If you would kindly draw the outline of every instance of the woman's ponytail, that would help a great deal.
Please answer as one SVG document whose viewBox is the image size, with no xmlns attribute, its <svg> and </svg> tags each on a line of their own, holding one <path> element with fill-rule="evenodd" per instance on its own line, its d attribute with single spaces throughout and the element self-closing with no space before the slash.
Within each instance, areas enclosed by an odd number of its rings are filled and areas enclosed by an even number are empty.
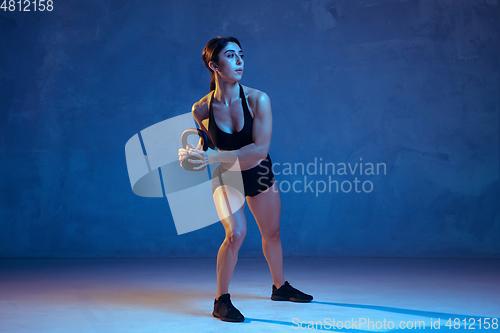
<svg viewBox="0 0 500 333">
<path fill-rule="evenodd" d="M 215 74 L 212 70 L 211 75 L 210 90 L 210 91 L 215 90 L 216 86 L 215 78 Z"/>
</svg>

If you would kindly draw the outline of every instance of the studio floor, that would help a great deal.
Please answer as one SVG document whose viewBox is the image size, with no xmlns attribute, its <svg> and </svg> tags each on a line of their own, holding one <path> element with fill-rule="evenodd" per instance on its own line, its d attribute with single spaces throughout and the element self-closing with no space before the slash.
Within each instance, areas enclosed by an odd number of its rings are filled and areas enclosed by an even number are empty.
<svg viewBox="0 0 500 333">
<path fill-rule="evenodd" d="M 490 259 L 333 258 L 284 258 L 285 278 L 295 287 L 314 296 L 312 303 L 275 302 L 270 300 L 272 281 L 266 261 L 262 258 L 239 258 L 229 290 L 234 304 L 247 319 L 242 323 L 221 322 L 211 316 L 216 291 L 215 258 L 107 259 L 0 259 L 0 332 L 118 332 L 291 332 L 315 330 L 358 333 L 371 331 L 388 332 L 404 329 L 422 331 L 460 332 L 481 331 L 500 332 L 498 320 L 500 316 L 500 260 Z"/>
</svg>

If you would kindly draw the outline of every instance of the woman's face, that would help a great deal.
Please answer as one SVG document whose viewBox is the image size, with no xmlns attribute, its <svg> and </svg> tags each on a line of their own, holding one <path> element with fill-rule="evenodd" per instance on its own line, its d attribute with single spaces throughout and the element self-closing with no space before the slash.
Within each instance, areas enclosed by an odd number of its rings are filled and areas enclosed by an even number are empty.
<svg viewBox="0 0 500 333">
<path fill-rule="evenodd" d="M 243 57 L 243 53 L 241 49 L 237 44 L 233 42 L 229 42 L 223 50 L 219 54 L 219 62 L 218 66 L 214 64 L 217 72 L 222 79 L 233 81 L 237 81 L 241 80 L 243 71 L 244 64 Z"/>
</svg>

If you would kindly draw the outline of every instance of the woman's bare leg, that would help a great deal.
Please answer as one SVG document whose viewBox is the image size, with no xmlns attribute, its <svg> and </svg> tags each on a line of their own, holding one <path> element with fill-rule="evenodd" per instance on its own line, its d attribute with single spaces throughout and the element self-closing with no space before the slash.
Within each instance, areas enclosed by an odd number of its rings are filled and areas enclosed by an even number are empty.
<svg viewBox="0 0 500 333">
<path fill-rule="evenodd" d="M 217 294 L 216 299 L 222 295 L 228 293 L 228 289 L 238 257 L 238 252 L 246 234 L 246 219 L 244 213 L 244 198 L 240 192 L 228 186 L 221 186 L 216 189 L 213 196 L 217 211 L 226 232 L 226 236 L 219 250 L 217 258 Z M 230 208 L 241 207 L 234 212 Z"/>
<path fill-rule="evenodd" d="M 262 243 L 264 255 L 268 263 L 274 284 L 278 288 L 285 283 L 282 265 L 283 259 L 279 228 L 280 226 L 281 204 L 277 183 L 274 183 L 272 187 L 265 192 L 259 194 L 253 197 L 247 197 L 247 203 L 255 218 L 262 236 Z"/>
</svg>

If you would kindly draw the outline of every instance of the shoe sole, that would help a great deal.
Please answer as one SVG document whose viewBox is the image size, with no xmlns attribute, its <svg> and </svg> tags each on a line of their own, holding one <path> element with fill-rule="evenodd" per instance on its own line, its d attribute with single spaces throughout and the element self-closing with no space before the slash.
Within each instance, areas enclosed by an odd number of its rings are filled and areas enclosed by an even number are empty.
<svg viewBox="0 0 500 333">
<path fill-rule="evenodd" d="M 303 303 L 311 302 L 313 300 L 307 300 L 291 297 L 292 298 L 288 298 L 280 296 L 273 296 L 272 295 L 271 300 L 276 301 L 287 301 Z"/>
<path fill-rule="evenodd" d="M 243 319 L 235 319 L 223 317 L 218 315 L 214 312 L 212 314 L 214 317 L 219 319 L 223 321 L 230 322 L 242 322 L 244 321 L 244 317 Z"/>
</svg>

